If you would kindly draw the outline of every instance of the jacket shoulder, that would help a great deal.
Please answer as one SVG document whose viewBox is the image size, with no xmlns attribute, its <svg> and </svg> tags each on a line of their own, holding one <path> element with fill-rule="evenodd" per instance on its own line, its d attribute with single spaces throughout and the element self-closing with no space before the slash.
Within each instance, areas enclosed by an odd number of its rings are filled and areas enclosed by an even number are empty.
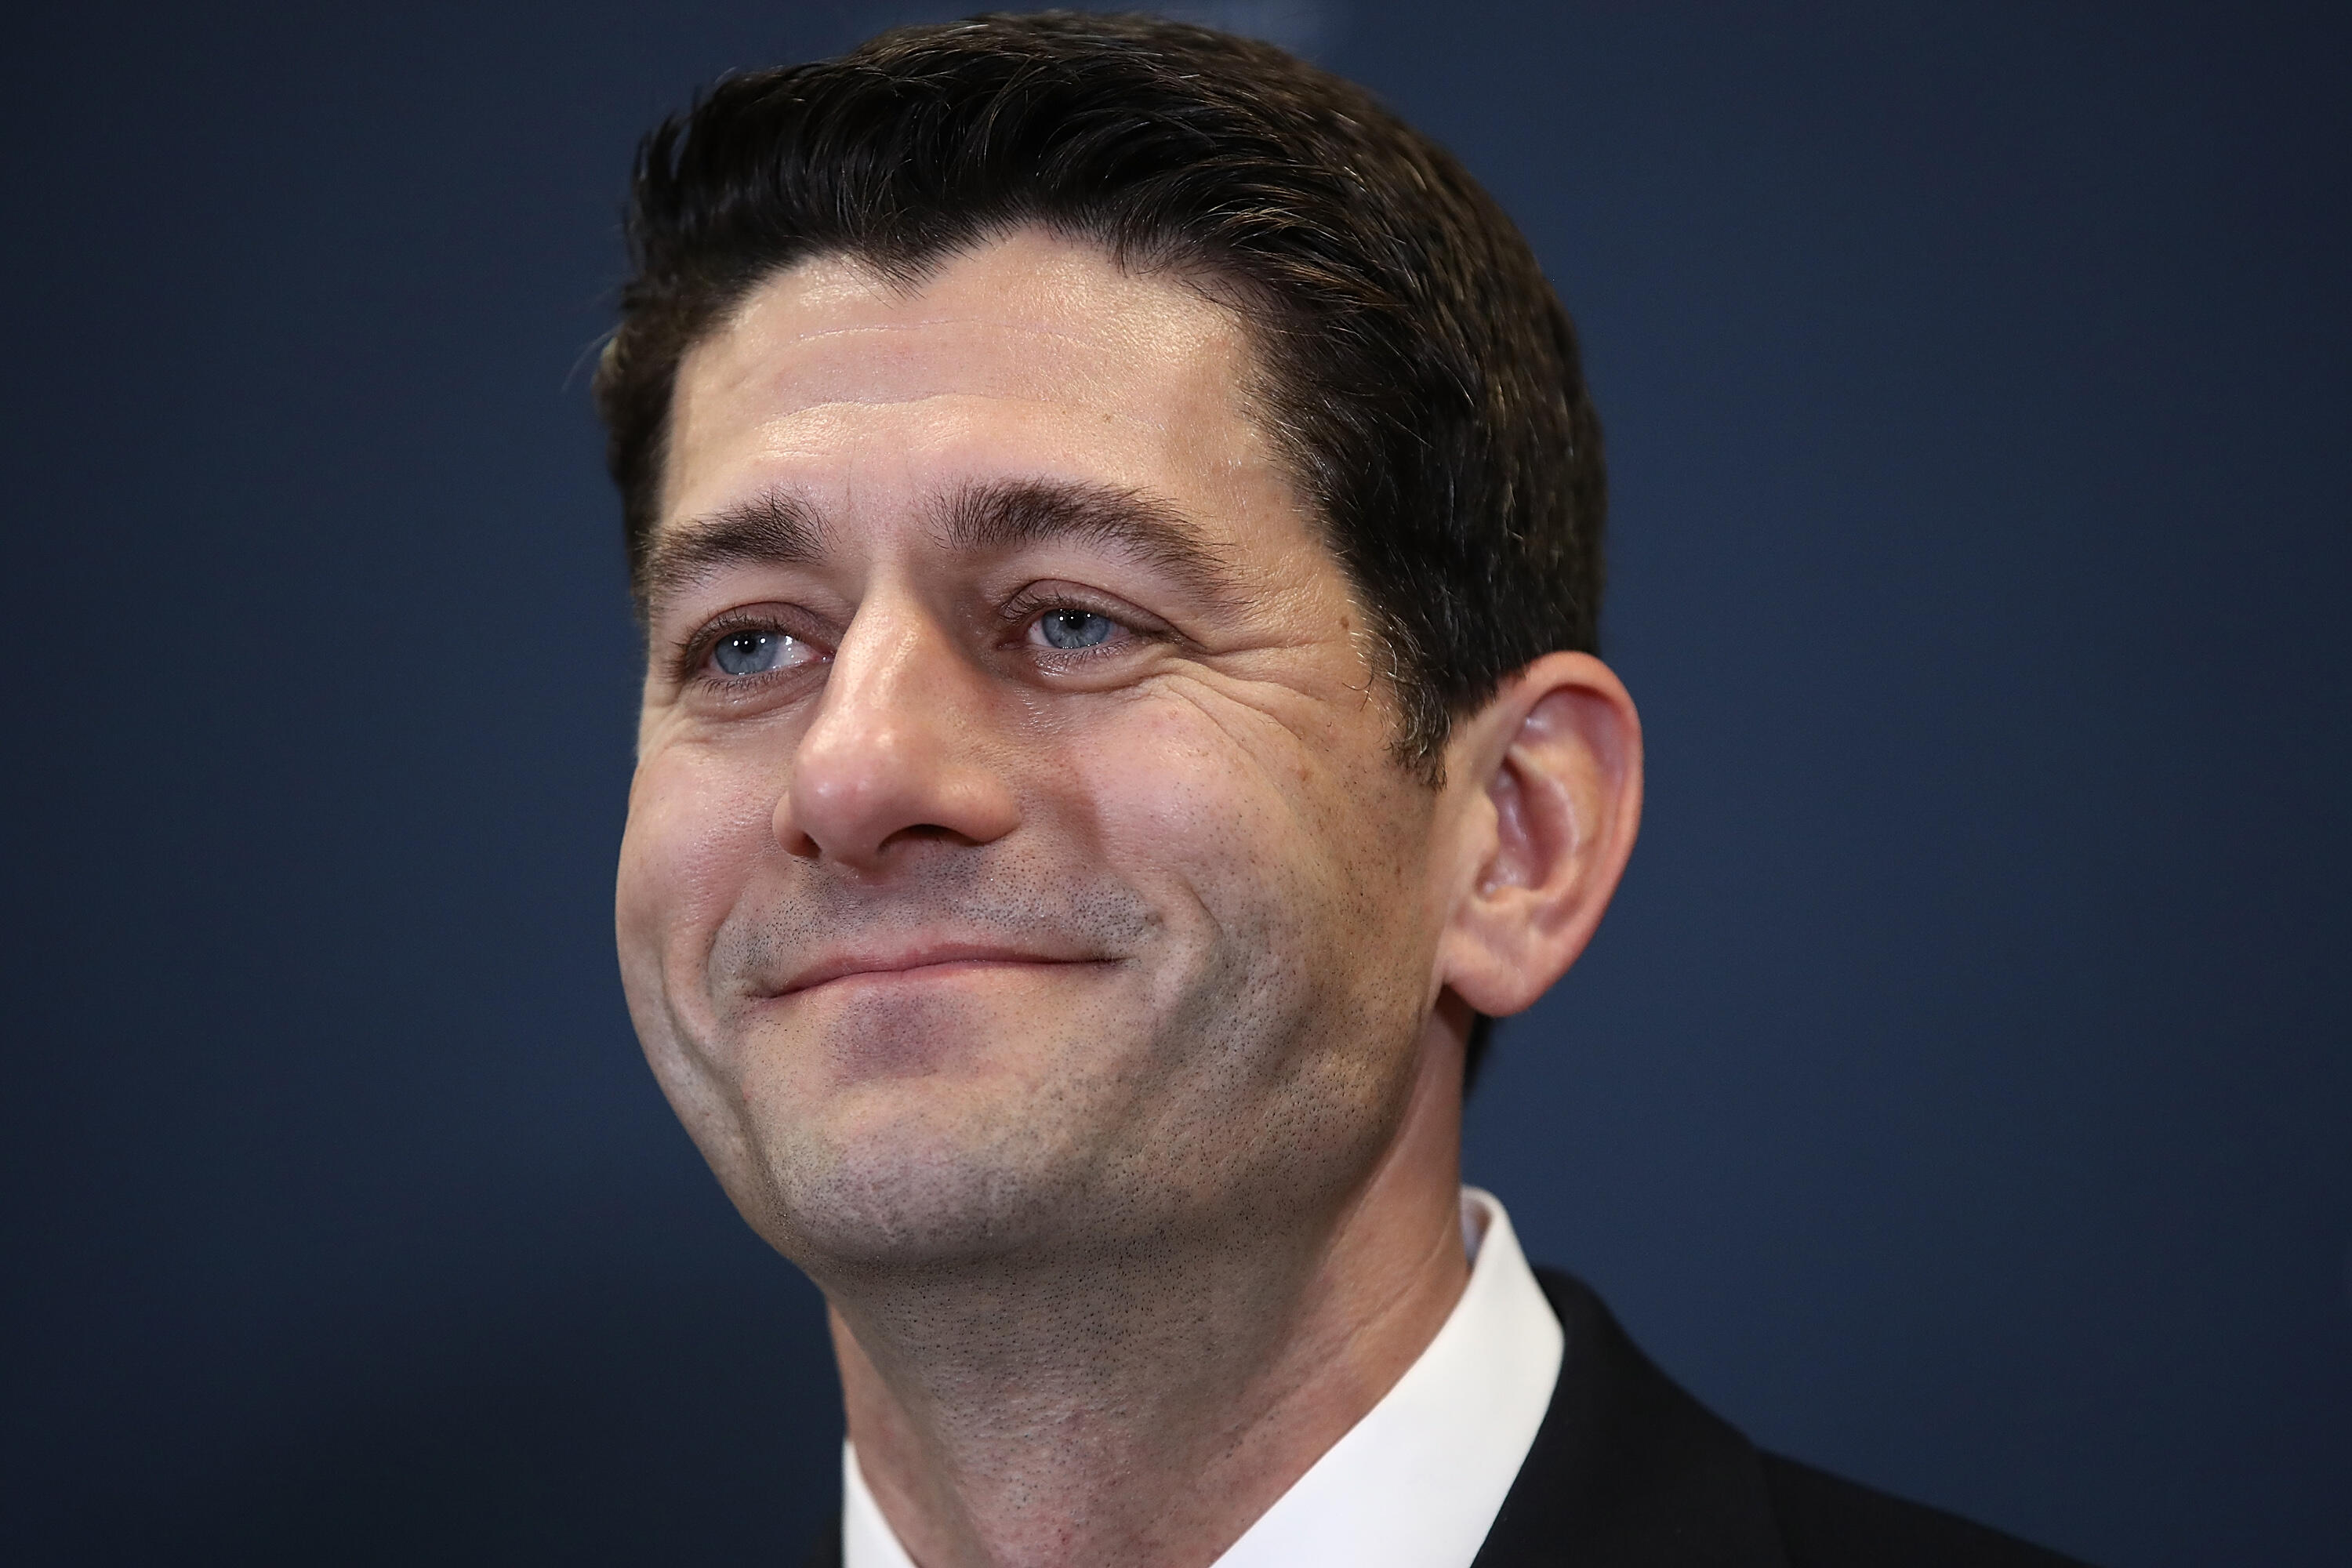
<svg viewBox="0 0 2352 1568">
<path fill-rule="evenodd" d="M 2075 1561 L 1931 1507 L 1906 1500 L 1777 1455 L 1759 1453 L 1765 1485 L 1791 1568 L 1874 1568 L 1899 1564 L 1906 1568 L 2082 1568 Z"/>
<path fill-rule="evenodd" d="M 1539 1268 L 1536 1275 L 1565 1331 L 1567 1348 L 1549 1408 L 1473 1568 L 2066 1568 L 2069 1560 L 1929 1507 L 1908 1502 L 1758 1448 L 1677 1385 L 1641 1352 L 1591 1289 L 1571 1276 Z"/>
</svg>

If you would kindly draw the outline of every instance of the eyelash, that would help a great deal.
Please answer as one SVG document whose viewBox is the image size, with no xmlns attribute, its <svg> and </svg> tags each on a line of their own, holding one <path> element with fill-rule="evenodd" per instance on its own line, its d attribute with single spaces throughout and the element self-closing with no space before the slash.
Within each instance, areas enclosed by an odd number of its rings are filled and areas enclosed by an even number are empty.
<svg viewBox="0 0 2352 1568">
<path fill-rule="evenodd" d="M 1131 638 L 1144 639 L 1165 636 L 1155 627 L 1139 624 L 1138 612 L 1102 597 L 1060 586 L 1048 590 L 1034 587 L 1024 590 L 1006 604 L 1001 613 L 1017 634 L 1024 636 L 1044 615 L 1060 610 L 1076 610 L 1109 620 Z M 1118 645 L 1106 644 L 1098 647 L 1078 650 L 1048 650 L 1056 663 L 1108 657 L 1123 650 Z"/>
<path fill-rule="evenodd" d="M 699 684 L 741 689 L 758 682 L 787 678 L 808 667 L 747 676 L 727 676 L 710 668 L 717 646 L 730 637 L 745 632 L 764 632 L 781 635 L 823 651 L 823 661 L 829 662 L 832 650 L 788 624 L 773 612 L 749 609 L 727 612 L 703 626 L 691 637 L 673 646 L 673 675 L 680 685 Z"/>
</svg>

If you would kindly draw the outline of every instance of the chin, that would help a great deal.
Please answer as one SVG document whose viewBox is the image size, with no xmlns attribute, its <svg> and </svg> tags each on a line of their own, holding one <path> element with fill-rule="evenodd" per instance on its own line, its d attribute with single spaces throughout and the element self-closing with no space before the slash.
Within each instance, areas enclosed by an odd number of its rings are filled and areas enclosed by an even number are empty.
<svg viewBox="0 0 2352 1568">
<path fill-rule="evenodd" d="M 1072 1071 L 1072 1051 L 1042 1035 L 1034 1017 L 1018 1025 L 970 1016 L 878 1019 L 865 1009 L 857 1028 L 785 1039 L 749 1040 L 751 1075 L 741 1111 L 764 1215 L 745 1212 L 772 1246 L 815 1276 L 834 1268 L 966 1261 L 1022 1252 L 1068 1236 L 1107 1161 L 1098 1131 L 1124 1120 L 1108 1104 L 1117 1075 Z"/>
<path fill-rule="evenodd" d="M 1100 1165 L 1045 1127 L 1022 1124 L 969 1085 L 899 1079 L 860 1087 L 813 1117 L 757 1131 L 776 1224 L 762 1228 L 778 1249 L 819 1279 L 831 1268 L 964 1263 L 1027 1252 L 1073 1234 L 1073 1218 L 1088 1205 L 1087 1173 Z"/>
</svg>

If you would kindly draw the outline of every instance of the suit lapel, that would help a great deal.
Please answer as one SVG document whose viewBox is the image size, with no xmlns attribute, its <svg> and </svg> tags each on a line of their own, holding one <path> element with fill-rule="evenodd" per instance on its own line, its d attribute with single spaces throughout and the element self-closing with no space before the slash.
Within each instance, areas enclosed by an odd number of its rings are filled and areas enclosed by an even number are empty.
<svg viewBox="0 0 2352 1568">
<path fill-rule="evenodd" d="M 1559 1378 L 1545 1419 L 1473 1568 L 1534 1568 L 1553 1563 L 1583 1568 L 1788 1568 L 1756 1451 L 1739 1433 L 1707 1411 L 1659 1371 L 1637 1348 L 1591 1289 L 1564 1273 L 1538 1269 L 1538 1278 L 1565 1329 L 1566 1349 Z"/>
<path fill-rule="evenodd" d="M 843 1515 L 837 1510 L 814 1542 L 805 1561 L 805 1568 L 844 1568 Z"/>
</svg>

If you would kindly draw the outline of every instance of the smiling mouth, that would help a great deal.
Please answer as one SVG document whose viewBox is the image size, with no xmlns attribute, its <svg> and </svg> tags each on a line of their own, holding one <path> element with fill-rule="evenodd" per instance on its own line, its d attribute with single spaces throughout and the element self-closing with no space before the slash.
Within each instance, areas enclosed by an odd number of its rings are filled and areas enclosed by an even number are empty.
<svg viewBox="0 0 2352 1568">
<path fill-rule="evenodd" d="M 948 949 L 886 956 L 845 956 L 819 964 L 797 975 L 773 994 L 785 998 L 825 986 L 857 982 L 914 982 L 948 979 L 1000 969 L 1045 970 L 1095 965 L 1107 961 L 1089 958 L 1056 958 L 1028 952 L 987 949 Z"/>
</svg>

